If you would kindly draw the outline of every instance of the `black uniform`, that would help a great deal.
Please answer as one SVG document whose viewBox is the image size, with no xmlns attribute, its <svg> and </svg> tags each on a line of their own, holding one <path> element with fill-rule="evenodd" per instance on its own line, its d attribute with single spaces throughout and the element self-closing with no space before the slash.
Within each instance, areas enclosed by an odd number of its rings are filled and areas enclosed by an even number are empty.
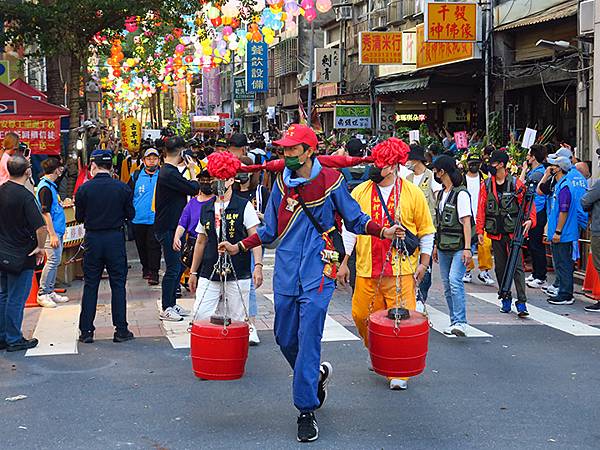
<svg viewBox="0 0 600 450">
<path fill-rule="evenodd" d="M 125 219 L 131 220 L 136 216 L 132 201 L 133 195 L 132 191 L 126 184 L 114 179 L 108 173 L 100 173 L 80 187 L 75 197 L 76 220 L 84 224 L 86 232 L 84 244 L 85 248 L 83 261 L 84 279 L 84 286 L 79 326 L 82 333 L 91 333 L 95 329 L 93 324 L 96 312 L 99 285 L 104 268 L 108 271 L 111 293 L 111 305 L 113 324 L 118 332 L 126 332 L 128 325 L 126 319 L 126 296 L 127 260 L 124 230 Z"/>
</svg>

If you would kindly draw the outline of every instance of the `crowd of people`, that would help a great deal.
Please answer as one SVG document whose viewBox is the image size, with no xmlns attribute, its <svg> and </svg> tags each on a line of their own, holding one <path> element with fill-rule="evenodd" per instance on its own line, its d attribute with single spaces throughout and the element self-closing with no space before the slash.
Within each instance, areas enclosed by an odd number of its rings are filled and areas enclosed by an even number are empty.
<svg viewBox="0 0 600 450">
<path fill-rule="evenodd" d="M 110 150 L 95 149 L 89 157 L 90 180 L 79 186 L 74 199 L 76 221 L 85 225 L 83 266 L 84 284 L 79 325 L 81 343 L 94 343 L 94 322 L 100 282 L 104 269 L 108 272 L 115 343 L 135 339 L 127 324 L 126 289 L 128 266 L 125 229 L 133 236 L 142 268 L 141 276 L 152 286 L 161 284 L 161 309 L 158 320 L 175 322 L 208 318 L 221 310 L 226 296 L 228 318 L 250 322 L 250 345 L 261 343 L 254 323 L 257 312 L 256 290 L 263 284 L 263 257 L 265 248 L 276 248 L 273 281 L 276 341 L 294 372 L 293 401 L 298 411 L 298 440 L 311 441 L 319 437 L 315 413 L 325 402 L 333 365 L 321 361 L 321 340 L 328 306 L 336 286 L 352 285 L 352 315 L 362 341 L 368 346 L 367 320 L 372 312 L 397 306 L 424 312 L 433 271 L 437 264 L 450 319 L 444 333 L 461 337 L 468 335 L 465 283 L 474 283 L 475 253 L 479 270 L 476 279 L 484 285 L 499 285 L 504 278 L 516 230 L 522 229 L 532 270 L 527 279 L 521 254 L 512 274 L 516 292 L 515 311 L 521 319 L 527 316 L 527 288 L 544 290 L 551 305 L 573 304 L 574 264 L 579 257 L 579 240 L 591 216 L 591 249 L 595 268 L 600 271 L 600 183 L 591 185 L 589 167 L 575 160 L 567 144 L 556 148 L 533 144 L 518 175 L 509 171 L 510 157 L 506 149 L 489 146 L 471 153 L 459 164 L 450 146 L 409 144 L 393 137 L 369 148 L 363 140 L 352 137 L 336 155 L 319 155 L 319 141 L 312 128 L 294 123 L 272 146 L 238 132 L 226 137 L 186 140 L 170 134 L 155 141 L 146 141 L 126 183 L 113 177 L 115 158 Z M 31 167 L 15 133 L 6 134 L 0 165 L 0 349 L 18 351 L 36 347 L 38 340 L 25 338 L 21 332 L 24 304 L 30 292 L 34 267 L 43 265 L 37 298 L 39 305 L 50 309 L 70 300 L 55 291 L 66 226 L 64 208 L 74 203 L 60 197 L 58 186 L 65 167 L 60 157 L 49 157 L 42 163 L 43 175 L 34 188 Z M 192 312 L 177 304 L 184 288 L 196 294 Z M 545 236 L 550 245 L 556 277 L 553 284 L 548 282 Z M 389 378 L 390 390 L 408 389 L 408 378 Z M 508 314 L 514 309 L 511 296 L 500 299 L 500 311 Z M 231 263 L 225 280 L 218 262 L 228 253 Z M 588 312 L 600 312 L 599 302 L 584 307 Z M 165 269 L 160 279 L 161 259 Z"/>
</svg>

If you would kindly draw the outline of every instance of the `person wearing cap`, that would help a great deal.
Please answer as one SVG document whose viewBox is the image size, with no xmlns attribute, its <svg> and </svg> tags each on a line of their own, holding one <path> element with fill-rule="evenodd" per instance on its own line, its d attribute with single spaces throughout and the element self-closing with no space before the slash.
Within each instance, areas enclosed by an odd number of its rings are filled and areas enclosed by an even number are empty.
<svg viewBox="0 0 600 450">
<path fill-rule="evenodd" d="M 215 143 L 214 148 L 215 146 L 215 152 L 220 152 L 227 151 L 229 144 L 228 140 L 222 137 L 216 140 Z"/>
<path fill-rule="evenodd" d="M 597 180 L 581 199 L 581 203 L 583 210 L 589 214 L 591 213 L 591 243 L 590 243 L 593 265 L 597 272 L 600 273 L 600 184 Z M 592 312 L 600 312 L 600 300 L 595 303 L 584 307 L 585 311 Z M 600 156 L 600 149 L 596 149 L 597 156 Z"/>
<path fill-rule="evenodd" d="M 281 350 L 294 372 L 293 397 L 295 406 L 300 412 L 298 419 L 298 440 L 302 442 L 314 441 L 319 437 L 314 411 L 322 406 L 326 399 L 327 385 L 333 369 L 330 363 L 321 363 L 321 340 L 328 306 L 335 288 L 336 252 L 330 238 L 326 241 L 316 227 L 331 232 L 334 228 L 336 211 L 341 215 L 348 230 L 357 234 L 369 234 L 389 239 L 402 234 L 400 226 L 383 227 L 370 219 L 350 195 L 342 175 L 336 170 L 322 167 L 315 155 L 319 142 L 314 131 L 305 125 L 292 124 L 282 139 L 274 143 L 284 148 L 285 166 L 283 174 L 279 174 L 268 203 L 264 221 L 255 234 L 236 243 L 222 242 L 218 248 L 233 255 L 280 239 L 276 254 L 273 283 L 275 311 L 274 333 Z M 306 205 L 315 222 L 305 213 L 302 203 Z"/>
<path fill-rule="evenodd" d="M 435 230 L 428 204 L 422 189 L 398 176 L 401 163 L 405 162 L 411 150 L 405 143 L 399 140 L 390 140 L 376 146 L 372 153 L 376 163 L 370 168 L 370 180 L 359 185 L 353 190 L 351 195 L 359 204 L 363 212 L 371 216 L 374 221 L 381 226 L 390 226 L 400 217 L 402 225 L 419 238 L 419 250 L 399 263 L 394 260 L 398 254 L 394 248 L 389 258 L 390 242 L 375 236 L 358 236 L 344 227 L 343 236 L 346 255 L 339 270 L 337 280 L 343 286 L 347 281 L 349 256 L 352 252 L 356 252 L 356 278 L 352 301 L 352 314 L 355 324 L 364 344 L 368 349 L 368 317 L 372 312 L 397 306 L 412 310 L 417 309 L 416 286 L 420 284 L 429 270 Z M 388 378 L 390 390 L 405 390 L 408 386 L 408 378 Z M 391 147 L 394 156 L 392 161 L 382 150 Z M 397 300 L 396 289 L 397 278 L 401 288 L 401 298 Z"/>
<path fill-rule="evenodd" d="M 368 180 L 369 178 L 369 173 L 368 166 L 364 165 L 359 165 L 340 169 L 340 172 L 343 174 L 350 191 L 360 184 Z M 345 152 L 343 153 L 353 157 L 360 157 L 364 156 L 366 145 L 363 141 L 357 138 L 351 138 L 345 145 Z"/>
<path fill-rule="evenodd" d="M 149 148 L 144 152 L 143 167 L 134 171 L 129 181 L 129 185 L 133 192 L 133 202 L 136 213 L 132 221 L 136 246 L 142 267 L 142 277 L 147 280 L 149 285 L 159 285 L 159 273 L 161 258 L 161 247 L 155 236 L 154 226 L 155 214 L 153 206 L 156 186 L 160 171 L 159 166 L 159 152 L 154 148 Z"/>
<path fill-rule="evenodd" d="M 464 180 L 463 184 L 467 189 L 470 196 L 473 219 L 476 220 L 478 209 L 478 201 L 482 183 L 487 177 L 481 170 L 481 158 L 478 154 L 472 153 L 467 156 L 467 169 L 464 175 Z M 492 254 L 492 242 L 484 231 L 484 240 L 482 245 L 477 244 L 478 263 L 479 271 L 478 278 L 481 283 L 485 285 L 493 285 L 494 281 L 489 272 L 493 267 Z M 471 272 L 475 266 L 472 258 L 467 267 L 467 271 L 463 278 L 463 282 L 468 283 L 472 283 L 472 276 Z M 475 251 L 475 244 L 471 249 Z"/>
<path fill-rule="evenodd" d="M 84 284 L 79 324 L 80 334 L 79 340 L 83 343 L 94 343 L 94 322 L 98 297 L 98 290 L 104 268 L 108 272 L 111 291 L 111 313 L 115 330 L 113 342 L 123 342 L 135 338 L 129 330 L 126 315 L 126 281 L 128 269 L 124 230 L 125 220 L 134 219 L 133 194 L 129 186 L 111 177 L 112 161 L 112 152 L 104 150 L 95 150 L 91 155 L 90 173 L 93 178 L 79 187 L 75 199 L 75 214 L 77 222 L 84 224 L 85 232 L 83 264 Z"/>
<path fill-rule="evenodd" d="M 239 158 L 246 155 L 246 152 L 248 144 L 248 140 L 245 134 L 241 133 L 233 133 L 229 139 L 228 144 L 228 151 L 234 155 Z"/>
<path fill-rule="evenodd" d="M 524 200 L 526 188 L 521 180 L 512 176 L 507 170 L 509 156 L 504 150 L 493 150 L 489 162 L 489 169 L 490 177 L 482 182 L 479 199 L 476 223 L 478 239 L 480 245 L 484 244 L 484 232 L 492 239 L 492 249 L 494 257 L 495 273 L 499 284 L 501 284 L 510 252 L 510 245 L 516 225 L 519 210 Z M 513 280 L 517 291 L 516 309 L 519 317 L 525 317 L 529 314 L 526 305 L 527 300 L 521 251 L 520 249 Z M 536 212 L 533 204 L 529 217 L 524 220 L 522 234 L 526 235 L 531 227 L 535 226 Z M 501 313 L 510 313 L 512 306 L 512 299 L 502 299 Z"/>
<path fill-rule="evenodd" d="M 574 262 L 579 257 L 578 252 L 579 229 L 581 220 L 581 225 L 587 226 L 587 213 L 583 212 L 581 201 L 587 189 L 587 182 L 573 166 L 571 159 L 565 153 L 561 154 L 559 152 L 549 155 L 547 160 L 549 165 L 537 188 L 545 189 L 543 184 L 550 175 L 554 180 L 552 191 L 548 193 L 547 218 L 548 216 L 547 235 L 552 244 L 552 253 L 556 277 L 554 285 L 558 290 L 547 291 L 549 303 L 557 305 L 569 305 L 574 303 L 573 294 L 573 284 Z"/>
</svg>

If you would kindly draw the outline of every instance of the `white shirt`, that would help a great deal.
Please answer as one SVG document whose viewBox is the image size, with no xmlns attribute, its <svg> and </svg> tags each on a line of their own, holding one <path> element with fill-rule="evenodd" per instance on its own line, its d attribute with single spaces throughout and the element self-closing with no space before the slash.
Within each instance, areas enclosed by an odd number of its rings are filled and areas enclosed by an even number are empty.
<svg viewBox="0 0 600 450">
<path fill-rule="evenodd" d="M 477 215 L 478 207 L 479 195 L 481 184 L 480 176 L 472 177 L 466 175 L 465 177 L 466 181 L 467 189 L 471 197 L 471 206 L 473 213 L 476 218 Z"/>
<path fill-rule="evenodd" d="M 458 215 L 460 222 L 464 224 L 464 218 L 472 215 L 470 198 L 468 193 L 462 190 L 458 195 L 456 203 Z M 443 191 L 441 199 L 439 205 L 439 209 L 440 213 L 442 212 L 449 195 L 451 191 Z"/>
<path fill-rule="evenodd" d="M 260 221 L 256 212 L 251 202 L 248 202 L 245 207 L 243 220 L 243 224 L 247 230 L 260 224 Z M 220 216 L 221 210 L 225 210 L 229 204 L 229 202 L 222 203 L 218 202 L 215 202 L 215 222 L 220 224 Z M 204 225 L 199 221 L 196 231 L 197 233 L 207 235 Z M 220 228 L 219 231 L 220 234 Z"/>
</svg>

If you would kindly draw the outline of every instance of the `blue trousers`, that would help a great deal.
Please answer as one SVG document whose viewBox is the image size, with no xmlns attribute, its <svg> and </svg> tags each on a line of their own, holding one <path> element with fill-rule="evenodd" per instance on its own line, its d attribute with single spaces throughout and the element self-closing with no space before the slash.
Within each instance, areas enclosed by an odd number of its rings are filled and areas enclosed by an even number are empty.
<svg viewBox="0 0 600 450">
<path fill-rule="evenodd" d="M 25 304 L 28 296 L 31 289 L 33 273 L 33 269 L 27 269 L 18 274 L 13 274 L 0 271 L 0 341 L 4 341 L 8 344 L 14 344 L 21 340 L 22 336 L 21 330 Z"/>
<path fill-rule="evenodd" d="M 99 286 L 104 268 L 107 269 L 111 291 L 111 311 L 113 324 L 118 331 L 124 331 L 129 327 L 126 318 L 126 282 L 128 270 L 125 242 L 125 236 L 123 231 L 112 231 L 86 232 L 85 241 L 85 248 L 83 260 L 84 284 L 79 325 L 81 332 L 93 332 L 95 328 L 93 323 L 95 318 Z"/>
<path fill-rule="evenodd" d="M 177 288 L 180 283 L 181 276 L 185 269 L 181 261 L 181 252 L 178 252 L 173 249 L 173 242 L 175 230 L 169 230 L 155 235 L 160 244 L 162 249 L 166 267 L 162 282 L 162 309 L 165 310 L 176 305 L 176 296 Z"/>
<path fill-rule="evenodd" d="M 327 279 L 320 293 L 318 288 L 307 291 L 300 290 L 299 296 L 282 295 L 275 292 L 274 296 L 275 314 L 274 330 L 276 341 L 286 359 L 294 371 L 293 384 L 293 399 L 295 407 L 301 412 L 312 412 L 320 405 L 317 395 L 318 384 L 320 375 L 321 342 L 327 311 L 335 286 L 333 281 Z"/>
<path fill-rule="evenodd" d="M 574 263 L 572 258 L 573 242 L 557 243 L 552 243 L 552 252 L 557 283 L 559 290 L 557 298 L 561 300 L 569 300 L 573 297 L 574 283 Z"/>
<path fill-rule="evenodd" d="M 439 264 L 441 277 L 444 289 L 444 295 L 448 306 L 451 325 L 467 323 L 466 314 L 466 309 L 465 292 L 463 278 L 466 271 L 466 267 L 462 261 L 463 250 L 454 252 L 450 251 L 438 251 Z"/>
</svg>

